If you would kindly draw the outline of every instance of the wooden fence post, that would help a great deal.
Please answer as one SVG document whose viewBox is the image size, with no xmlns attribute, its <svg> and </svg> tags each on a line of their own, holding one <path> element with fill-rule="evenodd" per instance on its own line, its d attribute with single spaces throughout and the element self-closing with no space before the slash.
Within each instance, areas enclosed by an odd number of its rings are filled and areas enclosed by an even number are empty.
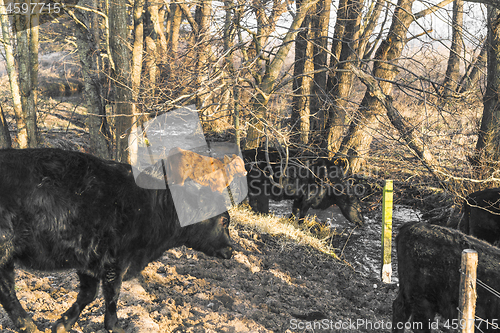
<svg viewBox="0 0 500 333">
<path fill-rule="evenodd" d="M 478 259 L 478 253 L 474 250 L 470 249 L 466 249 L 462 251 L 461 262 L 461 273 L 459 301 L 459 321 L 462 333 L 474 333 L 475 311 L 477 293 L 476 292 L 476 278 Z"/>
<path fill-rule="evenodd" d="M 392 222 L 393 200 L 393 180 L 386 180 L 383 191 L 382 208 L 382 263 L 381 278 L 384 283 L 391 283 L 392 267 L 391 261 L 392 247 Z"/>
</svg>

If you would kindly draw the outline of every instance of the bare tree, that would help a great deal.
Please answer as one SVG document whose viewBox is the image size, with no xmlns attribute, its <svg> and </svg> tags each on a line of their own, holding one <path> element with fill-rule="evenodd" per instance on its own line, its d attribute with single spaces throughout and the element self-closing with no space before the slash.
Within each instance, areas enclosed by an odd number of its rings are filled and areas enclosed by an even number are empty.
<svg viewBox="0 0 500 333">
<path fill-rule="evenodd" d="M 205 90 L 203 86 L 208 80 L 209 82 L 208 75 L 209 60 L 211 56 L 211 49 L 209 41 L 210 39 L 210 24 L 212 9 L 211 11 L 212 1 L 210 0 L 202 0 L 196 7 L 195 17 L 196 25 L 195 35 L 197 55 L 197 72 L 196 87 L 201 90 Z M 206 106 L 211 104 L 211 100 L 206 100 L 206 95 L 203 97 L 197 94 L 196 101 L 196 106 L 199 110 L 204 109 L 204 113 L 210 113 Z"/>
<path fill-rule="evenodd" d="M 112 37 L 110 41 L 111 53 L 114 63 L 113 76 L 115 84 L 115 110 L 116 118 L 115 122 L 116 126 L 117 154 L 117 161 L 128 162 L 130 157 L 127 149 L 128 143 L 128 136 L 132 127 L 133 122 L 131 102 L 133 101 L 131 90 L 131 73 L 130 69 L 131 57 L 128 46 L 127 9 L 126 10 L 127 2 L 124 0 L 115 0 L 109 10 L 110 22 L 110 32 Z"/>
<path fill-rule="evenodd" d="M 328 37 L 330 17 L 331 0 L 322 0 L 317 3 L 316 8 L 315 15 L 312 16 L 313 44 L 314 79 L 312 95 L 310 105 L 310 126 L 312 133 L 320 133 L 324 130 L 325 122 L 325 105 L 327 102 L 327 96 L 326 92 L 327 88 L 328 70 Z M 318 140 L 315 134 L 314 140 Z"/>
<path fill-rule="evenodd" d="M 293 141 L 303 144 L 307 144 L 309 140 L 310 122 L 310 97 L 312 90 L 314 64 L 313 61 L 313 40 L 312 36 L 313 32 L 311 27 L 312 23 L 312 16 L 315 16 L 313 7 L 310 12 L 303 21 L 300 30 L 295 40 L 295 59 L 294 66 L 293 89 L 292 87 L 293 97 L 291 118 L 292 124 L 292 133 L 294 134 Z M 300 7 L 301 1 L 296 2 L 298 8 Z"/>
<path fill-rule="evenodd" d="M 110 158 L 109 146 L 110 136 L 103 98 L 103 91 L 101 74 L 102 64 L 98 50 L 100 49 L 99 42 L 96 38 L 99 34 L 95 31 L 96 27 L 96 13 L 88 9 L 96 7 L 92 0 L 81 0 L 78 8 L 74 11 L 68 7 L 68 12 L 73 18 L 77 24 L 75 32 L 79 56 L 82 67 L 82 72 L 84 80 L 84 94 L 87 105 L 88 124 L 90 139 L 91 152 L 100 157 L 105 158 Z"/>
<path fill-rule="evenodd" d="M 482 46 L 479 54 L 475 60 L 471 62 L 463 76 L 460 81 L 459 88 L 460 88 L 459 93 L 463 93 L 468 91 L 472 89 L 476 86 L 480 78 L 481 73 L 486 66 L 487 58 L 487 53 L 488 47 L 487 40 L 485 40 Z"/>
<path fill-rule="evenodd" d="M 25 15 L 14 15 L 17 46 L 16 58 L 19 70 L 19 77 L 21 100 L 22 109 L 25 116 L 26 127 L 28 136 L 28 147 L 36 147 L 38 144 L 37 136 L 36 113 L 37 88 L 38 62 L 38 26 L 34 27 L 31 26 L 31 19 Z M 34 38 L 37 40 L 32 40 Z"/>
<path fill-rule="evenodd" d="M 267 107 L 268 102 L 275 87 L 277 79 L 284 64 L 287 56 L 292 45 L 291 41 L 294 40 L 301 25 L 308 11 L 318 0 L 304 0 L 301 4 L 296 13 L 294 19 L 287 32 L 283 40 L 281 45 L 272 60 L 267 59 L 268 63 L 266 64 L 264 74 L 257 89 L 257 92 L 253 99 L 253 107 L 254 117 L 251 119 L 247 133 L 247 139 L 246 146 L 248 149 L 258 147 L 264 134 L 263 130 L 266 117 Z M 257 34 L 256 41 L 256 45 L 264 45 L 265 38 L 261 35 Z M 268 21 L 261 16 L 266 14 L 263 12 L 260 16 L 262 21 Z"/>
<path fill-rule="evenodd" d="M 488 51 L 487 59 L 488 63 L 487 83 L 486 92 L 483 98 L 484 107 L 478 139 L 476 146 L 475 160 L 485 162 L 498 161 L 500 158 L 500 94 L 499 96 L 500 82 L 500 10 L 488 5 L 488 35 L 487 39 Z"/>
<path fill-rule="evenodd" d="M 24 148 L 28 147 L 28 141 L 29 143 L 26 121 L 26 116 L 22 108 L 20 88 L 19 85 L 18 74 L 15 62 L 13 43 L 13 39 L 10 33 L 10 25 L 6 10 L 5 4 L 3 0 L 0 0 L 0 18 L 2 26 L 2 32 L 4 44 L 6 61 L 6 66 L 9 78 L 10 87 L 17 127 L 17 138 L 20 148 Z"/>
<path fill-rule="evenodd" d="M 134 0 L 133 17 L 134 23 L 132 57 L 131 83 L 133 103 L 131 105 L 131 131 L 137 130 L 139 118 L 137 115 L 139 111 L 138 105 L 140 97 L 141 76 L 142 70 L 144 39 L 144 10 L 145 0 Z M 138 145 L 138 141 L 135 139 L 129 147 L 129 155 L 130 163 L 134 165 L 137 161 Z"/>
<path fill-rule="evenodd" d="M 462 39 L 463 19 L 463 12 L 464 4 L 462 0 L 455 0 L 453 4 L 452 36 L 452 40 L 450 48 L 450 55 L 449 53 L 447 68 L 443 84 L 444 89 L 443 96 L 446 97 L 453 95 L 457 88 L 460 76 L 460 64 L 463 41 Z"/>
<path fill-rule="evenodd" d="M 332 153 L 337 152 L 345 127 L 346 110 L 353 83 L 353 75 L 349 68 L 352 66 L 357 66 L 358 60 L 360 29 L 363 2 L 359 0 L 348 0 L 346 7 L 344 33 L 342 37 L 342 44 L 340 56 L 337 66 L 335 76 L 335 82 L 332 93 L 330 97 L 332 101 L 328 114 L 329 114 L 327 127 L 328 133 L 326 144 L 327 149 Z"/>
<path fill-rule="evenodd" d="M 407 40 L 407 34 L 409 26 L 414 20 L 424 16 L 451 2 L 450 0 L 446 0 L 433 7 L 427 9 L 415 14 L 411 12 L 413 0 L 400 0 L 394 13 L 391 27 L 387 36 L 377 50 L 374 60 L 373 75 L 381 79 L 380 86 L 383 93 L 390 96 L 392 92 L 393 86 L 392 82 L 398 72 L 396 68 L 397 60 L 401 55 Z M 347 132 L 342 141 L 338 154 L 344 156 L 348 156 L 352 172 L 357 172 L 361 167 L 364 162 L 364 158 L 368 153 L 373 137 L 365 130 L 369 124 L 375 129 L 377 125 L 376 117 L 383 112 L 384 108 L 378 99 L 373 96 L 367 90 L 354 118 L 351 122 Z"/>
<path fill-rule="evenodd" d="M 168 17 L 167 33 L 168 37 L 167 39 L 168 45 L 167 49 L 170 54 L 170 59 L 176 59 L 179 46 L 179 38 L 180 28 L 182 20 L 182 10 L 179 3 L 171 2 L 169 7 L 170 9 Z"/>
</svg>

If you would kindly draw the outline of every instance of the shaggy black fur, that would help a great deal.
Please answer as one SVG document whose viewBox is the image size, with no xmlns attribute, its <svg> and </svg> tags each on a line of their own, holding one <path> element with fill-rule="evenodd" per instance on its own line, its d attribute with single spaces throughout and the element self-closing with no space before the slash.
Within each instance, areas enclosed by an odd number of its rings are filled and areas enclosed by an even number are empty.
<svg viewBox="0 0 500 333">
<path fill-rule="evenodd" d="M 87 154 L 56 149 L 32 149 L 16 150 L 0 150 L 0 301 L 12 320 L 24 332 L 38 332 L 35 325 L 21 306 L 14 291 L 14 262 L 35 270 L 55 270 L 76 268 L 80 279 L 80 290 L 76 303 L 54 324 L 53 333 L 69 331 L 84 307 L 96 297 L 99 284 L 101 280 L 106 305 L 105 328 L 114 332 L 122 332 L 117 323 L 116 306 L 122 280 L 139 273 L 147 264 L 161 256 L 164 251 L 170 248 L 185 245 L 210 255 L 225 258 L 231 257 L 230 240 L 228 230 L 229 216 L 227 212 L 181 229 L 169 190 L 147 190 L 136 186 L 130 165 L 103 160 Z"/>
<path fill-rule="evenodd" d="M 493 188 L 472 193 L 464 200 L 463 207 L 464 214 L 457 228 L 463 232 L 487 241 L 492 244 L 500 242 L 500 188 Z"/>
<path fill-rule="evenodd" d="M 311 207 L 317 209 L 325 209 L 335 204 L 339 206 L 344 216 L 350 221 L 360 226 L 364 225 L 364 218 L 362 214 L 360 200 L 354 195 L 346 192 L 347 184 L 343 176 L 345 166 L 336 163 L 336 161 L 325 158 L 302 158 L 298 150 L 289 150 L 290 159 L 287 166 L 285 156 L 274 149 L 270 149 L 268 154 L 270 164 L 267 163 L 265 150 L 260 148 L 242 151 L 247 171 L 248 192 L 249 204 L 254 210 L 261 213 L 269 213 L 269 199 L 279 201 L 289 199 L 293 200 L 292 212 L 298 219 L 303 219 Z M 278 184 L 280 175 L 283 175 L 282 188 L 269 181 L 271 176 Z"/>
<path fill-rule="evenodd" d="M 402 332 L 405 324 L 412 315 L 413 332 L 431 332 L 431 328 L 436 328 L 435 314 L 439 314 L 444 318 L 440 323 L 445 324 L 447 319 L 450 328 L 457 324 L 458 314 L 459 292 L 461 273 L 461 254 L 464 249 L 475 249 L 478 253 L 477 278 L 496 290 L 500 290 L 500 249 L 476 238 L 464 234 L 456 230 L 421 222 L 423 223 L 408 223 L 402 226 L 396 239 L 399 277 L 399 293 L 393 304 L 393 332 Z M 495 295 L 478 285 L 477 290 L 476 316 L 488 320 L 490 324 L 476 320 L 475 324 L 480 326 L 481 332 L 499 332 L 491 324 L 499 325 L 500 317 L 500 301 Z"/>
</svg>

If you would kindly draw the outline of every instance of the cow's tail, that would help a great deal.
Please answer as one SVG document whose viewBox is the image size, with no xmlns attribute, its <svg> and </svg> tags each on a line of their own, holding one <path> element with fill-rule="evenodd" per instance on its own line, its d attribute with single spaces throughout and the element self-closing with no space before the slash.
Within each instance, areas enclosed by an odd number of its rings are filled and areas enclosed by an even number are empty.
<svg viewBox="0 0 500 333">
<path fill-rule="evenodd" d="M 471 199 L 468 197 L 464 200 L 463 205 L 463 209 L 462 207 L 463 214 L 461 219 L 457 227 L 457 229 L 461 231 L 466 234 L 470 234 L 470 220 L 469 222 L 470 216 L 470 212 L 471 208 L 468 202 Z"/>
</svg>

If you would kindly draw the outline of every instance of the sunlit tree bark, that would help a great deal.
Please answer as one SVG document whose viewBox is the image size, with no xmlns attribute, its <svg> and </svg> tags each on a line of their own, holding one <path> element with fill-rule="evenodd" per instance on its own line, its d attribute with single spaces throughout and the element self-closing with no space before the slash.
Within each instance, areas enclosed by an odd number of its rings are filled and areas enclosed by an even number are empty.
<svg viewBox="0 0 500 333">
<path fill-rule="evenodd" d="M 131 75 L 130 67 L 131 57 L 128 46 L 127 11 L 127 0 L 114 0 L 111 4 L 109 9 L 111 41 L 110 39 L 111 53 L 115 67 L 113 72 L 115 95 L 115 124 L 117 152 L 117 160 L 123 162 L 130 162 L 128 148 L 128 136 L 133 125 L 132 110 Z"/>
<path fill-rule="evenodd" d="M 22 109 L 25 116 L 25 121 L 27 133 L 27 146 L 32 148 L 38 146 L 36 118 L 36 114 L 37 86 L 32 85 L 37 83 L 38 67 L 38 26 L 34 27 L 30 26 L 32 22 L 30 18 L 24 15 L 16 15 L 14 16 L 17 46 L 16 50 L 17 62 L 19 70 L 19 81 Z M 30 40 L 35 37 L 37 40 Z"/>
<path fill-rule="evenodd" d="M 312 90 L 313 77 L 312 73 L 314 69 L 313 56 L 313 45 L 312 38 L 313 32 L 311 28 L 312 22 L 312 17 L 316 13 L 311 13 L 303 20 L 300 31 L 295 40 L 295 59 L 294 66 L 293 91 L 293 97 L 291 118 L 292 124 L 292 140 L 302 144 L 307 144 L 309 139 L 310 123 L 310 97 Z M 297 1 L 297 6 L 300 6 L 301 1 Z"/>
<path fill-rule="evenodd" d="M 317 3 L 315 13 L 312 17 L 313 40 L 315 41 L 313 47 L 314 77 L 313 90 L 310 105 L 311 110 L 310 121 L 310 126 L 312 133 L 320 133 L 324 130 L 325 122 L 325 105 L 327 102 L 327 93 L 326 95 L 328 72 L 328 37 L 330 17 L 331 0 L 322 0 Z"/>
<path fill-rule="evenodd" d="M 0 0 L 0 18 L 2 26 L 2 33 L 4 44 L 6 63 L 6 67 L 9 78 L 10 88 L 17 127 L 17 140 L 20 148 L 28 148 L 28 133 L 26 125 L 26 116 L 23 111 L 22 107 L 20 90 L 18 76 L 18 72 L 16 68 L 15 61 L 13 44 L 13 39 L 10 33 L 10 26 L 9 19 L 6 12 L 6 7 L 4 1 Z"/>
<path fill-rule="evenodd" d="M 131 131 L 137 130 L 137 125 L 139 109 L 138 106 L 140 95 L 141 76 L 143 55 L 144 39 L 144 18 L 143 11 L 145 3 L 145 0 L 136 0 L 134 3 L 133 15 L 134 25 L 132 56 L 132 71 L 131 75 L 132 95 L 133 102 L 131 105 L 132 123 Z M 131 145 L 129 146 L 130 162 L 131 164 L 135 165 L 137 161 L 138 145 L 138 140 L 131 140 Z"/>
<path fill-rule="evenodd" d="M 487 163 L 500 160 L 500 97 L 499 93 L 500 89 L 500 10 L 489 6 L 488 9 L 488 53 L 487 57 L 488 67 L 486 92 L 483 98 L 483 103 L 484 107 L 478 139 L 476 146 L 476 162 L 483 161 Z"/>
<path fill-rule="evenodd" d="M 457 88 L 460 76 L 460 64 L 463 41 L 462 39 L 463 31 L 463 14 L 464 2 L 461 0 L 455 0 L 453 4 L 452 36 L 452 38 L 445 77 L 443 83 L 444 90 L 443 93 L 443 97 L 447 97 L 453 95 Z"/>
<path fill-rule="evenodd" d="M 342 40 L 342 46 L 339 61 L 337 65 L 335 76 L 335 84 L 330 97 L 332 101 L 328 109 L 327 138 L 326 147 L 331 154 L 337 152 L 345 128 L 346 116 L 346 110 L 348 106 L 348 98 L 350 95 L 354 77 L 350 69 L 353 66 L 357 66 L 358 60 L 360 29 L 363 2 L 358 0 L 349 0 L 347 4 L 344 28 L 345 29 Z"/>
<path fill-rule="evenodd" d="M 88 117 L 87 124 L 90 136 L 90 148 L 92 153 L 101 158 L 110 158 L 109 147 L 109 132 L 106 119 L 106 115 L 101 93 L 102 89 L 102 81 L 100 77 L 99 54 L 98 42 L 95 40 L 96 32 L 94 32 L 95 27 L 90 24 L 93 20 L 94 13 L 83 10 L 77 10 L 73 15 L 78 22 L 75 33 L 79 57 L 82 67 L 82 73 L 84 80 L 84 93 Z"/>
</svg>

